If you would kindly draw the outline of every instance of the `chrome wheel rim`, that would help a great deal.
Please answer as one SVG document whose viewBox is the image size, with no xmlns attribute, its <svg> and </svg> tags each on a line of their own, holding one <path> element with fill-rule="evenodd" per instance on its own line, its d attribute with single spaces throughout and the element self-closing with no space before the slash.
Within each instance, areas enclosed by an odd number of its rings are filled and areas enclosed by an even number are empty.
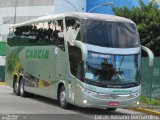
<svg viewBox="0 0 160 120">
<path fill-rule="evenodd" d="M 65 104 L 66 97 L 65 94 L 65 90 L 63 90 L 60 94 L 60 103 L 63 107 Z"/>
</svg>

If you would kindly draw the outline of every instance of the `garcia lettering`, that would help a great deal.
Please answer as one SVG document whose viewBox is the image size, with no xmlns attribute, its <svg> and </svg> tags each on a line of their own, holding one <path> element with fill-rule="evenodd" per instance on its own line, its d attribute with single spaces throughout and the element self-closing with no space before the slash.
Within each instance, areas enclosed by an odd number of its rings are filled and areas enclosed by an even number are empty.
<svg viewBox="0 0 160 120">
<path fill-rule="evenodd" d="M 49 51 L 47 50 L 26 50 L 26 51 L 25 55 L 26 59 L 48 59 L 49 57 Z"/>
</svg>

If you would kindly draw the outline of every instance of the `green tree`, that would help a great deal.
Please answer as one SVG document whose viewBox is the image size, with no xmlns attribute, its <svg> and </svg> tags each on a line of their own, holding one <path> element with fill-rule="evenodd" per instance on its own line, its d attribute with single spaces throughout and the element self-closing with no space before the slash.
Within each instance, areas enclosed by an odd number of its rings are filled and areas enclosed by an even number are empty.
<svg viewBox="0 0 160 120">
<path fill-rule="evenodd" d="M 114 7 L 112 8 L 116 15 L 131 19 L 132 20 L 137 24 L 137 26 L 140 36 L 141 40 L 141 44 L 149 48 L 154 52 L 155 56 L 160 56 L 160 10 L 157 3 L 153 1 L 146 5 L 142 0 L 139 0 L 140 7 L 133 7 L 130 9 L 125 6 L 122 8 L 118 8 Z"/>
</svg>

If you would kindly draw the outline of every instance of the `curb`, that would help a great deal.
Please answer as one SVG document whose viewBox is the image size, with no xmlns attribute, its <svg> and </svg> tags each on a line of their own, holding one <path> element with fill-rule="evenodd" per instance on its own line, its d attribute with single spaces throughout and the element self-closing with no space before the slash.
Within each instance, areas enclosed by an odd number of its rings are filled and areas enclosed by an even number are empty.
<svg viewBox="0 0 160 120">
<path fill-rule="evenodd" d="M 6 85 L 6 83 L 4 82 L 0 82 L 0 85 Z"/>
<path fill-rule="evenodd" d="M 153 110 L 140 108 L 133 108 L 129 109 L 132 110 L 145 113 L 148 114 L 159 116 L 160 116 L 160 112 L 155 111 Z"/>
</svg>

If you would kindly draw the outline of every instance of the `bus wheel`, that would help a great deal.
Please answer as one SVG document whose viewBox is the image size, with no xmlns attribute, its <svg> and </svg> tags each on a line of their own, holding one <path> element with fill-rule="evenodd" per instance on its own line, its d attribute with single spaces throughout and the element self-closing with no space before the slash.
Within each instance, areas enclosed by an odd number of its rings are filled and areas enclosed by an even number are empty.
<svg viewBox="0 0 160 120">
<path fill-rule="evenodd" d="M 63 108 L 64 109 L 65 109 L 69 106 L 68 105 L 66 101 L 66 91 L 64 86 L 63 85 L 60 89 L 58 97 L 59 102 L 59 106 Z"/>
<path fill-rule="evenodd" d="M 20 96 L 22 97 L 26 97 L 27 96 L 27 92 L 25 92 L 24 88 L 25 82 L 23 78 L 20 80 Z"/>
<path fill-rule="evenodd" d="M 17 95 L 19 96 L 20 95 L 20 91 L 19 84 L 17 80 L 14 80 L 14 82 L 13 86 L 14 84 L 13 88 L 13 92 Z"/>
<path fill-rule="evenodd" d="M 110 111 L 114 111 L 118 108 L 108 108 L 105 110 Z"/>
</svg>

